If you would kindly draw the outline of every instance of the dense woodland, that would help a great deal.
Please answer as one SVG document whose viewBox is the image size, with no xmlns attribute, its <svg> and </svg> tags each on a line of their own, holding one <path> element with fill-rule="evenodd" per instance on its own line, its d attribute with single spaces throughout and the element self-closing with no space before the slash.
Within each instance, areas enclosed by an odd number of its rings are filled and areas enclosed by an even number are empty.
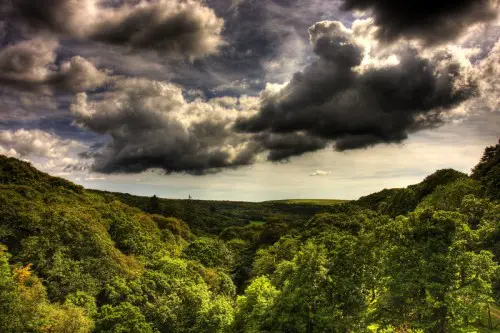
<svg viewBox="0 0 500 333">
<path fill-rule="evenodd" d="M 482 158 L 469 175 L 449 169 L 438 170 L 418 184 L 401 189 L 387 189 L 353 201 L 283 201 L 255 203 L 160 199 L 88 190 L 64 180 L 40 172 L 27 163 L 0 156 L 0 332 L 104 332 L 108 333 L 197 332 L 463 332 L 494 332 L 500 328 L 500 268 L 500 144 L 486 149 Z"/>
</svg>

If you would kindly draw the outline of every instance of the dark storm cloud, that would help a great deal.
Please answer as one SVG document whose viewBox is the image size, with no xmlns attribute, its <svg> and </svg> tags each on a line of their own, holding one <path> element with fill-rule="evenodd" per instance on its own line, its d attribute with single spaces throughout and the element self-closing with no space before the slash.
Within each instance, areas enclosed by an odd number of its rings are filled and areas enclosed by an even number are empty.
<svg viewBox="0 0 500 333">
<path fill-rule="evenodd" d="M 392 0 L 387 1 L 369 0 L 344 0 L 343 8 L 347 10 L 354 10 L 371 11 L 375 18 L 375 23 L 379 27 L 378 36 L 381 40 L 392 41 L 400 37 L 409 38 L 418 38 L 429 44 L 433 44 L 454 39 L 469 26 L 476 23 L 487 22 L 495 18 L 498 10 L 497 0 L 412 0 L 408 1 Z"/>
<path fill-rule="evenodd" d="M 422 58 L 416 50 L 407 48 L 400 51 L 398 65 L 369 67 L 364 69 L 360 66 L 364 49 L 356 43 L 350 32 L 340 22 L 318 22 L 310 28 L 310 38 L 315 51 L 319 58 L 302 72 L 296 73 L 290 82 L 281 90 L 263 94 L 261 110 L 254 117 L 238 119 L 236 126 L 237 130 L 249 133 L 262 133 L 288 134 L 299 133 L 312 139 L 333 141 L 337 150 L 342 150 L 366 147 L 379 143 L 400 142 L 408 137 L 408 133 L 426 128 L 435 127 L 441 123 L 441 115 L 449 109 L 474 94 L 474 85 L 469 83 L 462 75 L 460 65 L 448 54 L 436 54 L 435 59 Z M 280 153 L 277 148 L 273 153 L 275 160 L 298 154 L 286 146 Z M 317 146 L 323 148 L 325 144 Z"/>
<path fill-rule="evenodd" d="M 138 136 L 116 137 L 102 150 L 92 156 L 94 159 L 93 170 L 102 173 L 139 173 L 154 168 L 163 170 L 167 173 L 173 172 L 200 175 L 219 171 L 224 168 L 228 168 L 251 164 L 253 163 L 253 154 L 242 155 L 233 160 L 229 152 L 202 144 L 198 138 L 187 135 L 184 130 L 171 124 L 168 129 L 138 133 Z M 172 136 L 176 136 L 175 143 L 167 139 Z M 137 146 L 138 141 L 148 146 Z M 198 124 L 198 126 L 210 126 L 210 124 Z"/>
<path fill-rule="evenodd" d="M 104 99 L 91 102 L 85 94 L 80 94 L 72 109 L 76 124 L 95 133 L 109 135 L 110 139 L 104 146 L 93 149 L 81 156 L 93 159 L 92 170 L 105 173 L 133 173 L 140 172 L 153 168 L 163 169 L 166 173 L 177 172 L 184 172 L 192 174 L 202 174 L 219 171 L 223 168 L 230 168 L 254 163 L 259 146 L 246 140 L 246 136 L 233 133 L 230 125 L 238 113 L 238 99 L 215 100 L 208 102 L 197 100 L 189 103 L 184 100 L 181 88 L 168 83 L 152 81 L 145 79 L 124 79 L 117 82 L 113 89 L 105 94 Z"/>
<path fill-rule="evenodd" d="M 103 6 L 102 2 L 97 0 L 20 0 L 12 1 L 2 0 L 4 9 L 3 13 L 4 19 L 19 23 L 31 32 L 38 31 L 45 31 L 63 34 L 82 39 L 89 39 L 129 47 L 133 49 L 153 50 L 174 55 L 197 57 L 216 52 L 222 41 L 220 34 L 223 26 L 223 20 L 217 17 L 214 12 L 199 1 L 193 0 L 180 1 L 174 0 L 140 1 L 128 1 L 112 6 Z"/>
</svg>

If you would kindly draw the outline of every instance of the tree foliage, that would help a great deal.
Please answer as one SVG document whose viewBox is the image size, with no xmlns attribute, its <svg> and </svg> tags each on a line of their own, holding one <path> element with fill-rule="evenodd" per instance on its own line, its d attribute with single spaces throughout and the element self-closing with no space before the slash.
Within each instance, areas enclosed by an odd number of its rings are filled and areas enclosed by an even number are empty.
<svg viewBox="0 0 500 333">
<path fill-rule="evenodd" d="M 61 332 L 232 333 L 283 332 L 298 333 L 321 332 L 470 332 L 485 328 L 486 307 L 496 308 L 500 301 L 500 205 L 498 199 L 499 151 L 497 146 L 487 148 L 471 177 L 451 169 L 438 170 L 418 184 L 402 189 L 384 190 L 351 202 L 333 203 L 281 202 L 247 203 L 161 199 L 86 190 L 67 181 L 39 172 L 27 163 L 0 156 L 0 332 Z"/>
</svg>

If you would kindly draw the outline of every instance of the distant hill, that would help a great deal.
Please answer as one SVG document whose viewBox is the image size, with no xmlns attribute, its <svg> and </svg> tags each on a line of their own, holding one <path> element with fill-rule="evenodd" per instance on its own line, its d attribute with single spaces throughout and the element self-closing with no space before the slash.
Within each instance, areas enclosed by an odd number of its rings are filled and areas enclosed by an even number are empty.
<svg viewBox="0 0 500 333">
<path fill-rule="evenodd" d="M 217 234 L 225 228 L 233 226 L 244 226 L 252 222 L 264 222 L 274 216 L 279 216 L 295 224 L 303 223 L 312 216 L 318 213 L 334 211 L 340 209 L 335 206 L 348 202 L 344 200 L 326 200 L 316 199 L 306 200 L 300 199 L 257 202 L 222 201 L 184 199 L 171 199 L 157 198 L 154 202 L 152 197 L 138 196 L 126 193 L 109 192 L 92 190 L 96 193 L 115 198 L 131 206 L 137 207 L 146 212 L 169 216 L 174 216 L 185 221 L 195 230 Z"/>
</svg>

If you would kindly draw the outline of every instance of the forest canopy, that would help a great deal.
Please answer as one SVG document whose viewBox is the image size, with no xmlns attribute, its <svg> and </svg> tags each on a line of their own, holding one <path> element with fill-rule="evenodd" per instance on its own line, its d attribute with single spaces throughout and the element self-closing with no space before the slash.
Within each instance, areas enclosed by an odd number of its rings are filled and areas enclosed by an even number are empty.
<svg viewBox="0 0 500 333">
<path fill-rule="evenodd" d="M 0 332 L 105 332 L 109 333 L 208 332 L 236 333 L 271 332 L 495 332 L 500 326 L 500 142 L 496 146 L 488 147 L 470 175 L 450 169 L 438 170 L 420 183 L 400 189 L 386 189 L 354 201 L 322 203 L 294 201 L 251 203 L 223 201 L 177 200 L 89 190 L 62 179 L 50 176 L 17 159 L 0 156 Z"/>
</svg>

